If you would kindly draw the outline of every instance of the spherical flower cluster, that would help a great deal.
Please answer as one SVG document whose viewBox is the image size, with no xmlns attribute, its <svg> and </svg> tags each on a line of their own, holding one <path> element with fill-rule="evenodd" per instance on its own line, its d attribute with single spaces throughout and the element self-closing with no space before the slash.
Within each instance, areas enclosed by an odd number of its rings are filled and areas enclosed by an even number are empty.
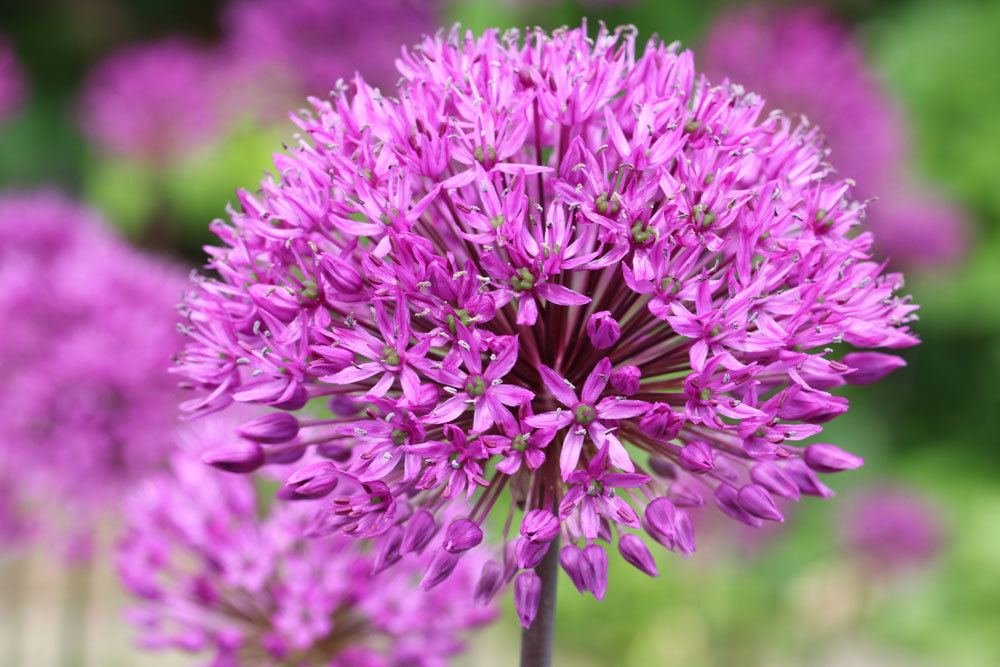
<svg viewBox="0 0 1000 667">
<path fill-rule="evenodd" d="M 965 250 L 965 231 L 960 212 L 941 197 L 927 194 L 927 186 L 915 183 L 907 168 L 910 159 L 903 115 L 866 62 L 863 52 L 842 26 L 815 8 L 775 11 L 757 6 L 732 10 L 716 20 L 705 42 L 706 69 L 712 76 L 732 78 L 762 95 L 770 108 L 780 108 L 789 113 L 802 114 L 820 126 L 832 150 L 832 159 L 840 174 L 857 182 L 855 197 L 879 199 L 872 207 L 868 222 L 876 234 L 878 248 L 894 260 L 907 265 L 944 265 L 959 259 Z"/>
<path fill-rule="evenodd" d="M 799 446 L 849 406 L 829 389 L 875 380 L 904 362 L 880 351 L 844 352 L 843 346 L 901 348 L 918 342 L 907 327 L 917 306 L 898 293 L 903 278 L 869 257 L 872 235 L 858 227 L 865 209 L 828 167 L 818 131 L 762 111 L 763 101 L 733 85 L 715 86 L 695 73 L 692 54 L 654 40 L 639 54 L 633 29 L 585 31 L 465 34 L 457 29 L 423 41 L 400 60 L 402 82 L 392 99 L 358 79 L 300 119 L 301 142 L 275 160 L 279 179 L 265 179 L 258 194 L 240 193 L 241 208 L 212 227 L 224 245 L 209 250 L 216 277 L 202 277 L 186 300 L 188 343 L 177 368 L 197 395 L 185 407 L 194 413 L 220 410 L 235 402 L 271 405 L 275 412 L 246 424 L 240 432 L 260 445 L 232 455 L 225 465 L 254 467 L 276 443 L 305 443 L 326 459 L 303 467 L 287 480 L 286 495 L 328 496 L 315 529 L 364 536 L 431 532 L 455 498 L 475 498 L 471 513 L 446 527 L 448 538 L 422 583 L 431 588 L 464 552 L 480 544 L 487 516 L 495 513 L 503 542 L 484 590 L 516 575 L 515 600 L 525 625 L 534 617 L 539 585 L 534 568 L 561 539 L 560 563 L 579 589 L 601 597 L 605 592 L 609 544 L 645 573 L 658 571 L 642 534 L 683 555 L 696 548 L 688 510 L 712 500 L 732 519 L 751 525 L 783 520 L 774 499 L 833 495 L 817 475 L 858 467 L 863 460 L 829 443 Z"/>
<path fill-rule="evenodd" d="M 849 552 L 862 560 L 865 567 L 879 573 L 901 572 L 928 563 L 938 554 L 944 542 L 942 521 L 939 512 L 924 498 L 905 488 L 893 486 L 867 488 L 857 497 L 843 519 L 842 530 L 843 541 Z"/>
<path fill-rule="evenodd" d="M 15 55 L 8 42 L 4 37 L 0 34 L 0 121 L 4 120 L 14 112 L 22 104 L 25 94 L 25 84 L 22 72 Z"/>
<path fill-rule="evenodd" d="M 73 510 L 72 527 L 86 531 L 86 512 L 116 499 L 123 488 L 164 459 L 176 420 L 177 384 L 166 369 L 180 339 L 170 317 L 185 282 L 184 273 L 130 249 L 106 230 L 97 215 L 53 191 L 0 194 L 0 317 L 4 323 L 4 342 L 0 349 L 0 446 L 5 470 L 16 471 L 17 483 L 36 501 Z M 59 512 L 45 512 L 45 522 L 55 520 Z"/>
<path fill-rule="evenodd" d="M 254 66 L 259 75 L 272 67 L 294 81 L 298 94 L 325 94 L 339 78 L 361 71 L 369 80 L 381 85 L 391 85 L 397 77 L 393 64 L 402 44 L 411 42 L 434 25 L 437 0 L 369 0 L 365 2 L 331 2 L 327 0 L 233 0 L 223 16 L 226 48 L 232 61 Z"/>
<path fill-rule="evenodd" d="M 145 647 L 214 654 L 212 665 L 330 665 L 336 667 L 442 667 L 463 648 L 460 634 L 492 619 L 493 609 L 473 604 L 472 594 L 478 572 L 473 561 L 464 562 L 447 584 L 429 594 L 413 594 L 414 576 L 426 566 L 427 555 L 393 556 L 383 549 L 365 553 L 358 541 L 339 535 L 310 541 L 302 535 L 312 513 L 308 505 L 278 504 L 268 516 L 262 516 L 251 477 L 214 471 L 191 454 L 207 444 L 233 441 L 230 421 L 227 435 L 216 421 L 201 422 L 183 434 L 180 452 L 174 456 L 171 472 L 152 477 L 136 489 L 126 504 L 126 531 L 117 549 L 117 568 L 123 584 L 140 602 L 128 613 Z M 383 572 L 390 556 L 399 560 L 395 567 Z"/>
<path fill-rule="evenodd" d="M 187 153 L 213 134 L 218 127 L 216 73 L 216 55 L 191 43 L 175 39 L 123 48 L 96 65 L 85 83 L 81 103 L 82 126 L 85 132 L 102 150 L 143 160 L 163 162 Z"/>
</svg>

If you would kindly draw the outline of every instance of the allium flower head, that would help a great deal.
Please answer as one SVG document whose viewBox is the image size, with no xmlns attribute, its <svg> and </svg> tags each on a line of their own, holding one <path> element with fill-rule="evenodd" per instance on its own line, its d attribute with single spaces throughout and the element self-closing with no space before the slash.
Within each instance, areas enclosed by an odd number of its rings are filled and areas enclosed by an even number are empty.
<svg viewBox="0 0 1000 667">
<path fill-rule="evenodd" d="M 169 315 L 184 283 L 184 273 L 138 253 L 113 237 L 95 214 L 53 191 L 0 195 L 0 286 L 0 312 L 5 328 L 0 364 L 4 370 L 0 385 L 0 450 L 10 470 L 17 470 L 18 483 L 32 487 L 39 501 L 73 508 L 73 525 L 83 530 L 86 522 L 79 511 L 94 509 L 116 498 L 123 488 L 164 459 L 176 420 L 177 391 L 166 368 L 179 340 Z"/>
<path fill-rule="evenodd" d="M 964 252 L 965 234 L 959 212 L 942 200 L 930 199 L 919 192 L 927 188 L 911 183 L 912 175 L 907 172 L 909 150 L 903 115 L 868 63 L 862 50 L 845 28 L 816 8 L 773 10 L 755 5 L 723 13 L 710 30 L 705 47 L 706 69 L 712 76 L 732 78 L 763 96 L 771 109 L 779 108 L 790 114 L 801 114 L 819 125 L 832 150 L 831 158 L 839 174 L 856 181 L 855 198 L 876 198 L 868 223 L 875 232 L 880 251 L 907 265 L 940 265 L 952 262 Z"/>
<path fill-rule="evenodd" d="M 942 521 L 939 512 L 924 498 L 905 488 L 886 486 L 867 489 L 857 497 L 843 519 L 842 534 L 845 545 L 851 553 L 859 557 L 865 565 L 881 573 L 902 571 L 925 564 L 937 555 L 944 541 Z"/>
<path fill-rule="evenodd" d="M 25 93 L 25 84 L 23 74 L 13 51 L 5 37 L 0 34 L 0 120 L 4 120 L 16 110 L 23 101 Z"/>
<path fill-rule="evenodd" d="M 281 503 L 268 515 L 261 515 L 252 478 L 219 472 L 201 464 L 191 453 L 209 444 L 215 446 L 233 440 L 232 432 L 224 433 L 217 422 L 204 421 L 183 435 L 182 451 L 175 455 L 171 472 L 152 477 L 133 493 L 126 505 L 126 532 L 118 547 L 117 566 L 122 583 L 140 602 L 128 612 L 146 648 L 214 654 L 213 665 L 330 665 L 336 667 L 444 667 L 449 657 L 462 650 L 461 634 L 491 619 L 494 611 L 473 604 L 473 590 L 478 572 L 473 561 L 464 561 L 447 583 L 429 594 L 414 594 L 415 578 L 426 567 L 429 555 L 409 554 L 388 571 L 382 571 L 386 551 L 364 552 L 359 541 L 339 535 L 312 540 L 303 536 L 312 512 L 309 506 Z"/>
<path fill-rule="evenodd" d="M 197 147 L 216 130 L 218 124 L 215 56 L 191 43 L 175 39 L 122 48 L 97 65 L 84 84 L 81 106 L 83 128 L 102 150 L 144 160 L 168 161 Z"/>
<path fill-rule="evenodd" d="M 576 585 L 601 597 L 605 589 L 609 545 L 646 572 L 656 572 L 644 543 L 625 536 L 643 533 L 685 555 L 695 550 L 688 509 L 713 501 L 733 519 L 752 525 L 782 520 L 773 497 L 830 496 L 816 473 L 856 468 L 863 461 L 831 444 L 799 445 L 849 406 L 827 390 L 852 381 L 856 372 L 871 380 L 897 366 L 895 356 L 874 352 L 839 354 L 839 346 L 904 348 L 917 342 L 907 327 L 916 307 L 897 293 L 903 279 L 869 257 L 872 236 L 858 228 L 865 208 L 851 199 L 851 185 L 830 173 L 817 132 L 777 114 L 762 115 L 762 100 L 733 85 L 714 86 L 695 73 L 692 53 L 653 40 L 639 53 L 633 29 L 602 30 L 590 39 L 584 29 L 474 36 L 458 30 L 427 39 L 400 59 L 402 82 L 392 99 L 358 80 L 299 119 L 303 141 L 275 161 L 281 176 L 240 197 L 241 209 L 213 227 L 224 245 L 209 252 L 218 279 L 203 277 L 187 299 L 189 343 L 177 369 L 200 394 L 186 405 L 194 413 L 221 409 L 235 401 L 269 405 L 294 417 L 300 442 L 311 443 L 329 466 L 356 480 L 347 486 L 318 485 L 309 496 L 330 494 L 319 524 L 363 537 L 396 530 L 418 535 L 442 524 L 442 511 L 458 498 L 475 498 L 467 523 L 440 526 L 462 538 L 440 552 L 441 565 L 478 544 L 476 530 L 493 511 L 508 512 L 499 555 L 505 580 L 537 564 L 560 535 L 562 563 Z M 515 593 L 523 622 L 533 618 L 537 584 L 526 572 Z M 289 481 L 293 498 L 309 471 Z"/>
</svg>

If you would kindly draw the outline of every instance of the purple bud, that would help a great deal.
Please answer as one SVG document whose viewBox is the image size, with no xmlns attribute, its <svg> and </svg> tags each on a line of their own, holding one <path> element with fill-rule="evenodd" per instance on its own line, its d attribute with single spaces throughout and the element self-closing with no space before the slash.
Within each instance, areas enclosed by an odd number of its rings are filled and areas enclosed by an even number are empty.
<svg viewBox="0 0 1000 667">
<path fill-rule="evenodd" d="M 420 587 L 425 591 L 433 588 L 447 579 L 454 570 L 460 559 L 459 555 L 448 551 L 442 548 L 435 552 L 426 572 L 420 583 Z"/>
<path fill-rule="evenodd" d="M 285 486 L 301 498 L 318 498 L 328 495 L 337 485 L 339 481 L 339 471 L 335 465 L 327 461 L 320 461 L 308 465 L 295 471 L 286 481 Z"/>
<path fill-rule="evenodd" d="M 802 494 L 817 496 L 823 498 L 829 498 L 834 496 L 834 492 L 819 480 L 818 476 L 800 460 L 793 460 L 786 463 L 784 469 L 788 476 L 796 485 Z"/>
<path fill-rule="evenodd" d="M 627 365 L 616 369 L 612 373 L 610 379 L 610 383 L 614 391 L 618 394 L 628 396 L 634 394 L 639 391 L 640 385 L 641 373 L 639 367 L 632 365 Z"/>
<path fill-rule="evenodd" d="M 343 463 L 351 459 L 352 453 L 352 448 L 348 445 L 343 444 L 339 442 L 329 442 L 316 445 L 316 453 L 325 458 Z"/>
<path fill-rule="evenodd" d="M 437 525 L 432 515 L 425 510 L 419 510 L 407 521 L 401 549 L 404 554 L 421 551 L 433 537 L 437 530 Z"/>
<path fill-rule="evenodd" d="M 670 485 L 667 496 L 678 507 L 686 507 L 693 508 L 702 507 L 705 503 L 704 499 L 698 491 L 687 485 L 681 482 L 675 482 Z"/>
<path fill-rule="evenodd" d="M 551 512 L 546 510 L 536 509 L 527 513 L 522 522 L 520 532 L 526 538 L 534 542 L 550 542 L 558 535 L 560 526 L 559 519 Z"/>
<path fill-rule="evenodd" d="M 448 551 L 456 554 L 464 552 L 479 545 L 483 539 L 483 531 L 477 524 L 466 518 L 462 518 L 454 521 L 447 527 L 443 548 Z"/>
<path fill-rule="evenodd" d="M 350 397 L 345 395 L 337 395 L 330 399 L 328 406 L 330 410 L 335 416 L 342 417 L 350 417 L 355 416 L 359 413 L 358 403 Z"/>
<path fill-rule="evenodd" d="M 329 253 L 324 253 L 319 260 L 319 266 L 323 274 L 334 288 L 340 293 L 348 295 L 357 293 L 363 286 L 362 278 L 356 269 L 349 263 Z"/>
<path fill-rule="evenodd" d="M 519 568 L 524 569 L 528 569 L 536 567 L 542 560 L 549 549 L 551 542 L 534 542 L 524 537 L 519 537 L 515 543 L 515 560 Z"/>
<path fill-rule="evenodd" d="M 683 447 L 679 455 L 679 461 L 682 467 L 689 472 L 698 473 L 702 473 L 711 470 L 715 467 L 714 462 L 712 448 L 706 443 L 702 441 L 692 441 Z"/>
<path fill-rule="evenodd" d="M 655 403 L 641 418 L 639 424 L 640 429 L 645 435 L 658 440 L 672 440 L 677 436 L 684 424 L 684 415 L 676 412 L 664 403 Z"/>
<path fill-rule="evenodd" d="M 824 423 L 846 412 L 849 407 L 849 401 L 844 398 L 817 391 L 799 391 L 786 400 L 777 411 L 777 417 L 789 421 L 804 421 L 812 423 Z"/>
<path fill-rule="evenodd" d="M 307 446 L 300 443 L 286 443 L 269 447 L 265 449 L 265 463 L 283 465 L 293 463 L 301 459 L 307 450 Z"/>
<path fill-rule="evenodd" d="M 625 533 L 620 536 L 618 547 L 621 556 L 628 562 L 641 571 L 652 577 L 658 576 L 658 570 L 654 558 L 646 545 L 640 537 L 630 533 Z"/>
<path fill-rule="evenodd" d="M 230 444 L 214 448 L 202 454 L 201 461 L 227 472 L 240 473 L 249 473 L 259 468 L 265 461 L 264 449 L 257 443 L 243 440 L 239 440 Z"/>
<path fill-rule="evenodd" d="M 648 463 L 650 468 L 653 473 L 667 480 L 673 480 L 677 478 L 678 472 L 676 467 L 673 462 L 666 458 L 661 456 L 651 456 Z"/>
<path fill-rule="evenodd" d="M 504 580 L 504 573 L 503 568 L 496 560 L 489 560 L 484 565 L 474 593 L 474 601 L 479 606 L 484 606 L 488 605 L 499 591 L 503 584 Z"/>
<path fill-rule="evenodd" d="M 676 543 L 676 532 L 674 521 L 676 509 L 672 502 L 667 497 L 658 497 L 649 503 L 644 512 L 643 520 L 647 533 L 663 546 L 672 550 Z"/>
<path fill-rule="evenodd" d="M 286 442 L 297 436 L 299 429 L 299 424 L 296 418 L 288 412 L 273 412 L 261 416 L 243 424 L 236 429 L 236 433 L 243 438 L 263 444 L 277 444 Z"/>
<path fill-rule="evenodd" d="M 399 561 L 402 556 L 400 549 L 403 537 L 403 529 L 397 525 L 391 528 L 385 533 L 377 539 L 374 551 L 374 560 L 372 570 L 372 574 L 376 574 Z"/>
<path fill-rule="evenodd" d="M 759 518 L 783 523 L 784 518 L 765 488 L 757 484 L 747 484 L 740 488 L 737 495 L 737 499 L 741 507 L 751 514 Z"/>
<path fill-rule="evenodd" d="M 576 588 L 581 594 L 587 590 L 583 574 L 583 550 L 574 545 L 567 545 L 560 550 L 560 565 L 569 577 Z"/>
<path fill-rule="evenodd" d="M 696 551 L 694 528 L 693 524 L 688 513 L 683 510 L 678 509 L 675 513 L 675 529 L 676 551 L 686 557 L 690 556 Z"/>
<path fill-rule="evenodd" d="M 818 472 L 831 473 L 859 468 L 864 462 L 863 458 L 847 452 L 832 444 L 821 443 L 810 445 L 804 449 L 803 459 L 808 467 Z"/>
<path fill-rule="evenodd" d="M 582 570 L 584 582 L 588 590 L 599 600 L 603 600 L 607 589 L 608 561 L 607 553 L 599 544 L 590 544 L 583 550 L 582 561 L 583 566 Z"/>
<path fill-rule="evenodd" d="M 587 323 L 587 333 L 593 346 L 598 349 L 607 349 L 616 343 L 622 334 L 618 323 L 611 315 L 610 311 L 601 311 L 591 315 Z"/>
<path fill-rule="evenodd" d="M 742 523 L 755 527 L 759 527 L 763 525 L 762 521 L 744 509 L 739 501 L 738 492 L 733 486 L 727 483 L 720 483 L 715 490 L 715 498 L 717 506 L 726 514 L 732 518 Z"/>
<path fill-rule="evenodd" d="M 799 488 L 791 478 L 775 463 L 767 461 L 762 461 L 755 464 L 750 471 L 750 476 L 752 480 L 774 494 L 789 500 L 798 501 L 801 496 Z"/>
<path fill-rule="evenodd" d="M 530 627 L 536 617 L 541 597 L 542 583 L 541 578 L 533 571 L 529 570 L 518 575 L 515 581 L 515 590 L 514 597 L 516 611 L 523 629 Z"/>
<path fill-rule="evenodd" d="M 876 382 L 898 368 L 906 366 L 906 362 L 898 356 L 877 352 L 854 352 L 844 356 L 841 362 L 854 369 L 845 376 L 847 383 L 859 385 Z"/>
</svg>

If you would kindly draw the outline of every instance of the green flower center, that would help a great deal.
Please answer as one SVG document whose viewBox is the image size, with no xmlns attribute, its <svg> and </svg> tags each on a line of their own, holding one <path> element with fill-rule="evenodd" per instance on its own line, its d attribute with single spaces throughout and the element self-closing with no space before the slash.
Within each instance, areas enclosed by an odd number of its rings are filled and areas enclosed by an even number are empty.
<svg viewBox="0 0 1000 667">
<path fill-rule="evenodd" d="M 398 366 L 400 362 L 400 358 L 395 349 L 388 345 L 383 347 L 381 360 L 384 365 L 391 366 Z"/>
<path fill-rule="evenodd" d="M 512 439 L 511 445 L 512 449 L 519 452 L 523 452 L 527 449 L 528 445 L 528 436 L 525 434 L 521 434 Z"/>
<path fill-rule="evenodd" d="M 390 432 L 390 437 L 394 445 L 398 446 L 402 446 L 406 441 L 407 437 L 407 433 L 403 429 L 395 428 Z"/>
<path fill-rule="evenodd" d="M 486 384 L 483 377 L 478 375 L 469 377 L 465 386 L 465 391 L 472 397 L 480 397 L 484 395 L 486 390 Z"/>
<path fill-rule="evenodd" d="M 580 404 L 574 408 L 574 414 L 575 420 L 579 425 L 587 426 L 597 419 L 597 412 L 593 406 L 585 404 Z"/>
<path fill-rule="evenodd" d="M 515 291 L 522 292 L 530 290 L 536 285 L 536 278 L 532 272 L 527 267 L 521 267 L 510 280 L 511 285 Z"/>
<path fill-rule="evenodd" d="M 631 234 L 634 242 L 638 245 L 642 245 L 648 242 L 654 235 L 654 231 L 645 226 L 642 221 L 637 221 L 631 228 Z"/>
<path fill-rule="evenodd" d="M 610 217 L 616 217 L 621 210 L 621 206 L 620 202 L 616 196 L 610 196 L 606 193 L 602 193 L 595 198 L 595 209 L 601 214 Z"/>
<path fill-rule="evenodd" d="M 586 492 L 589 496 L 595 497 L 603 495 L 605 490 L 604 485 L 601 481 L 597 480 L 591 480 L 588 484 Z"/>
</svg>

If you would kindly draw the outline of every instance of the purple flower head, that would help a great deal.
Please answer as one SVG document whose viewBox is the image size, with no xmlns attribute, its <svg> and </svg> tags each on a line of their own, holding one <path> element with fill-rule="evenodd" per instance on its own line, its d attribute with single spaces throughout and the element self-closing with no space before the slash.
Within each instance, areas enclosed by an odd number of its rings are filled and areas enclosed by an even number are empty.
<svg viewBox="0 0 1000 667">
<path fill-rule="evenodd" d="M 85 83 L 81 101 L 81 121 L 85 133 L 104 151 L 153 162 L 168 162 L 196 148 L 216 131 L 219 121 L 216 108 L 218 91 L 215 78 L 215 56 L 188 42 L 170 39 L 155 43 L 125 47 L 98 63 Z"/>
<path fill-rule="evenodd" d="M 845 28 L 816 8 L 775 11 L 755 5 L 724 13 L 711 28 L 705 45 L 706 69 L 713 77 L 733 80 L 764 96 L 769 108 L 802 115 L 820 126 L 838 173 L 857 182 L 854 196 L 860 199 L 877 197 L 865 222 L 876 232 L 877 247 L 893 260 L 907 266 L 934 266 L 956 262 L 965 251 L 966 235 L 961 213 L 944 201 L 923 194 L 927 186 L 912 182 L 914 177 L 907 171 L 908 141 L 901 112 L 865 59 L 865 55 Z M 833 221 L 817 218 L 822 225 Z"/>
<path fill-rule="evenodd" d="M 275 79 L 292 80 L 292 87 L 299 94 L 325 95 L 338 79 L 352 77 L 358 70 L 376 85 L 392 86 L 397 78 L 393 63 L 400 53 L 400 45 L 411 42 L 435 27 L 436 0 L 369 0 L 363 3 L 323 0 L 232 0 L 224 15 L 225 49 L 230 52 L 230 59 L 257 73 L 268 73 Z"/>
<path fill-rule="evenodd" d="M 944 543 L 944 528 L 939 511 L 926 499 L 904 488 L 886 486 L 866 489 L 857 497 L 842 519 L 842 539 L 849 552 L 861 559 L 866 567 L 872 567 L 881 572 L 900 572 L 926 564 L 938 554 Z"/>
<path fill-rule="evenodd" d="M 427 565 L 429 554 L 401 556 L 390 532 L 378 541 L 373 553 L 361 548 L 361 543 L 339 534 L 309 540 L 303 535 L 313 513 L 312 503 L 279 503 L 267 514 L 260 509 L 252 477 L 221 473 L 199 463 L 196 453 L 207 446 L 219 446 L 235 439 L 218 432 L 215 418 L 194 424 L 182 434 L 180 452 L 174 456 L 170 471 L 151 477 L 131 495 L 126 505 L 126 529 L 118 547 L 116 562 L 120 580 L 137 601 L 127 615 L 140 631 L 140 641 L 146 648 L 215 654 L 216 664 L 261 664 L 408 665 L 436 667 L 463 649 L 461 635 L 495 616 L 492 608 L 474 605 L 472 597 L 483 560 L 463 559 L 445 585 L 426 593 L 414 591 L 413 580 Z"/>
<path fill-rule="evenodd" d="M 26 92 L 26 86 L 23 74 L 14 52 L 6 38 L 0 34 L 0 121 L 4 120 L 15 112 L 20 107 L 24 100 Z"/>
<path fill-rule="evenodd" d="M 114 504 L 134 480 L 162 464 L 171 446 L 179 392 L 166 367 L 182 339 L 171 320 L 174 304 L 185 285 L 185 272 L 138 253 L 113 236 L 96 214 L 52 191 L 0 194 L 0 286 L 0 313 L 6 330 L 0 351 L 0 367 L 4 368 L 0 396 L 0 453 L 36 502 L 68 509 L 68 513 L 45 512 L 46 522 L 66 521 L 68 527 L 87 533 L 93 513 Z"/>
<path fill-rule="evenodd" d="M 851 374 L 892 370 L 886 359 L 841 361 L 842 343 L 861 348 L 902 348 L 918 342 L 908 328 L 916 306 L 898 292 L 903 278 L 870 257 L 872 234 L 857 230 L 865 206 L 852 199 L 851 185 L 829 170 L 817 130 L 777 114 L 765 115 L 761 99 L 733 85 L 714 86 L 695 72 L 692 54 L 653 40 L 641 51 L 632 29 L 472 34 L 456 29 L 425 40 L 400 58 L 401 83 L 391 98 L 356 79 L 299 119 L 303 141 L 276 160 L 280 180 L 265 179 L 259 194 L 240 193 L 241 207 L 213 226 L 222 244 L 209 252 L 217 278 L 198 278 L 184 305 L 190 339 L 176 369 L 197 392 L 186 407 L 197 415 L 248 401 L 297 415 L 299 441 L 339 452 L 329 465 L 360 480 L 332 490 L 324 526 L 357 535 L 390 534 L 403 523 L 403 544 L 412 548 L 438 530 L 472 545 L 494 506 L 515 508 L 499 545 L 437 551 L 423 586 L 438 586 L 466 554 L 491 549 L 508 583 L 554 548 L 580 589 L 604 595 L 609 554 L 617 553 L 648 574 L 656 567 L 632 536 L 644 531 L 669 549 L 688 556 L 695 548 L 690 511 L 714 497 L 723 512 L 751 526 L 782 519 L 772 497 L 831 496 L 816 473 L 855 467 L 861 461 L 823 444 L 804 459 L 802 443 L 848 407 L 828 390 L 849 383 Z M 534 578 L 517 577 L 518 610 L 523 621 L 533 616 Z M 473 510 L 457 528 L 441 515 L 459 497 L 472 499 Z M 352 399 L 358 413 L 325 411 L 332 399 Z M 498 574 L 493 566 L 480 594 L 492 594 Z"/>
</svg>

